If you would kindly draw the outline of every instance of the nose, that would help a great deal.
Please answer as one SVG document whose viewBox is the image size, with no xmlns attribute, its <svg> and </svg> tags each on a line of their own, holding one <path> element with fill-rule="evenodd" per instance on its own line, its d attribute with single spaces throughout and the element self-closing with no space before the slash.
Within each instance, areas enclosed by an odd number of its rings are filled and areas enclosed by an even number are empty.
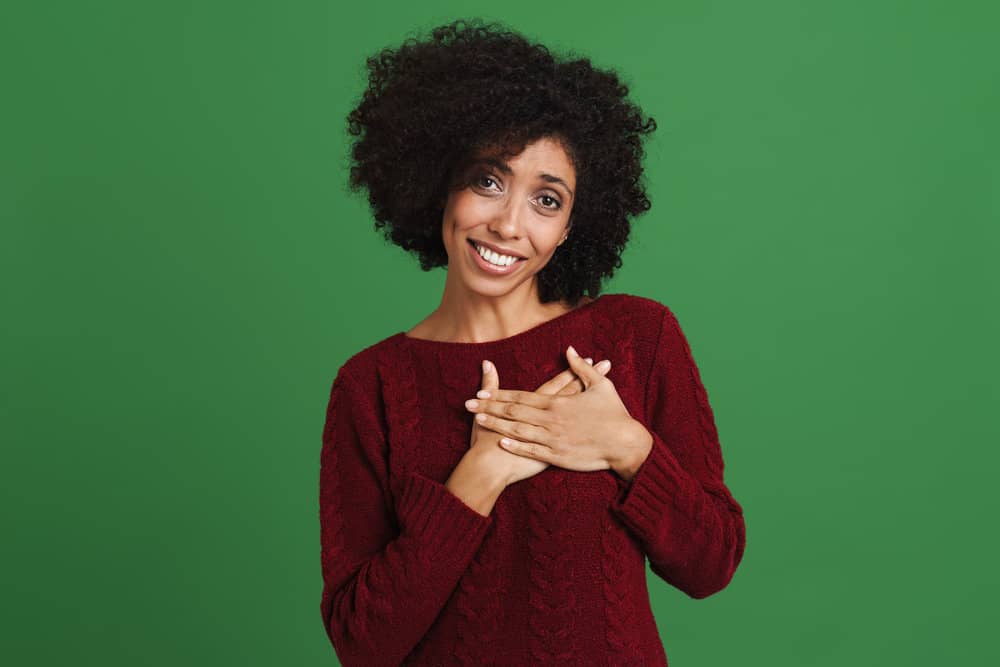
<svg viewBox="0 0 1000 667">
<path fill-rule="evenodd" d="M 496 213 L 488 224 L 488 228 L 502 238 L 520 238 L 524 232 L 522 228 L 523 222 L 522 217 L 523 213 L 522 208 L 516 204 L 512 198 L 508 198 Z"/>
</svg>

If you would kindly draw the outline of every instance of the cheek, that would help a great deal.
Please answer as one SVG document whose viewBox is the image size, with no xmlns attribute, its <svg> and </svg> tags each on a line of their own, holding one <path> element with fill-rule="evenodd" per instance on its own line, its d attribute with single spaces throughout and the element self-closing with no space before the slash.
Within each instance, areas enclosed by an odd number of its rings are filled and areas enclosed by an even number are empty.
<svg viewBox="0 0 1000 667">
<path fill-rule="evenodd" d="M 544 243 L 546 248 L 548 248 L 549 253 L 555 253 L 560 248 L 559 243 L 565 231 L 560 229 L 558 232 L 552 233 L 547 233 Z"/>
<path fill-rule="evenodd" d="M 452 221 L 454 228 L 459 231 L 471 229 L 482 224 L 490 219 L 491 212 L 489 202 L 480 197 L 476 197 L 469 194 L 457 194 L 445 212 L 446 218 Z"/>
</svg>

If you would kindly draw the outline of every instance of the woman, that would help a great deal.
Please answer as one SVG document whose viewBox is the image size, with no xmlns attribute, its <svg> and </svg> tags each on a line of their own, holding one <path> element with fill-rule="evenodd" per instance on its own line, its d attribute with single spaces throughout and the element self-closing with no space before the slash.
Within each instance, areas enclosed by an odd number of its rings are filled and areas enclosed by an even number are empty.
<svg viewBox="0 0 1000 667">
<path fill-rule="evenodd" d="M 332 385 L 321 454 L 320 496 L 323 590 L 320 610 L 331 642 L 344 665 L 667 665 L 646 589 L 645 558 L 658 578 L 698 599 L 725 588 L 744 554 L 745 532 L 742 510 L 723 482 L 723 460 L 708 398 L 678 321 L 666 306 L 648 297 L 599 293 L 601 280 L 612 275 L 629 235 L 629 219 L 651 207 L 641 183 L 642 135 L 654 131 L 613 73 L 593 68 L 588 59 L 557 60 L 546 48 L 491 23 L 456 21 L 369 59 L 369 86 L 348 119 L 354 143 L 351 188 L 367 189 L 377 225 L 390 241 L 418 254 L 423 270 L 446 265 L 447 276 L 441 304 L 426 319 L 355 354 L 340 369 Z"/>
</svg>

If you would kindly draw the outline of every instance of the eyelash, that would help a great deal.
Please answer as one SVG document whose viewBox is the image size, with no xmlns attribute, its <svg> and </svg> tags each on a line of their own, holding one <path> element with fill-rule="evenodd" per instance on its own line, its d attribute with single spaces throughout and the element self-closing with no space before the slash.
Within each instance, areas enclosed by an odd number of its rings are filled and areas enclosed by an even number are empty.
<svg viewBox="0 0 1000 667">
<path fill-rule="evenodd" d="M 550 199 L 557 205 L 553 206 L 542 206 L 542 208 L 555 211 L 562 208 L 562 202 L 557 198 L 548 194 L 540 196 L 541 198 Z M 496 183 L 495 179 L 488 175 L 484 174 L 476 177 L 475 182 L 477 184 L 484 180 L 489 180 Z"/>
</svg>

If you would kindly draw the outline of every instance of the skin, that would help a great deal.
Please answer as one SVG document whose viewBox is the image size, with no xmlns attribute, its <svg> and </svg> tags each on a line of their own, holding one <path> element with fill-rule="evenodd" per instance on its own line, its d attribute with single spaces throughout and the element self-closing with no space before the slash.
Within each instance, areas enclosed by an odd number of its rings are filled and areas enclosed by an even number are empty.
<svg viewBox="0 0 1000 667">
<path fill-rule="evenodd" d="M 535 276 L 548 262 L 569 231 L 576 181 L 576 172 L 570 159 L 557 140 L 545 138 L 528 145 L 522 153 L 508 160 L 510 175 L 493 166 L 474 167 L 468 172 L 477 180 L 473 185 L 449 193 L 444 208 L 441 232 L 449 260 L 443 296 L 439 307 L 409 333 L 415 337 L 456 342 L 481 342 L 510 337 L 572 309 L 566 302 L 541 304 Z M 512 249 L 528 260 L 514 274 L 503 276 L 486 275 L 476 264 L 466 244 L 470 238 Z M 567 184 L 546 182 L 539 173 L 546 173 L 561 179 Z"/>
<path fill-rule="evenodd" d="M 573 309 L 567 303 L 541 304 L 535 275 L 544 268 L 570 231 L 576 181 L 575 166 L 557 138 L 541 138 L 501 165 L 473 164 L 470 185 L 448 193 L 440 231 L 449 259 L 444 293 L 439 307 L 409 332 L 412 337 L 455 342 L 486 342 L 515 335 Z M 487 393 L 466 406 L 479 414 L 473 428 L 471 447 L 445 485 L 479 513 L 488 515 L 503 488 L 553 465 L 579 471 L 611 469 L 625 479 L 631 479 L 653 446 L 651 433 L 629 414 L 607 374 L 610 360 L 595 365 L 567 350 L 570 367 L 531 392 L 504 390 L 499 387 L 499 370 L 491 363 L 485 363 L 480 386 Z M 468 238 L 508 248 L 527 259 L 517 272 L 502 276 L 485 274 L 469 251 Z"/>
<path fill-rule="evenodd" d="M 585 471 L 611 469 L 624 479 L 630 480 L 646 457 L 653 444 L 652 436 L 642 424 L 630 416 L 611 380 L 604 375 L 610 367 L 610 361 L 601 362 L 606 367 L 593 367 L 570 346 L 567 351 L 570 368 L 584 385 L 584 390 L 565 393 L 534 392 L 488 388 L 477 393 L 478 398 L 466 401 L 466 409 L 476 413 L 476 424 L 505 436 L 497 442 L 506 450 L 518 455 L 570 470 Z"/>
<path fill-rule="evenodd" d="M 538 473 L 549 466 L 547 462 L 525 456 L 518 456 L 499 445 L 501 434 L 473 421 L 471 444 L 469 451 L 460 461 L 446 483 L 447 488 L 481 514 L 488 515 L 502 491 L 509 485 Z M 583 385 L 572 369 L 567 369 L 541 385 L 536 391 L 540 394 L 551 395 L 569 395 L 583 390 Z M 495 365 L 484 359 L 481 390 L 499 391 L 499 375 Z M 606 360 L 595 366 L 600 373 L 607 373 L 610 368 L 610 361 Z M 594 360 L 587 358 L 588 365 Z"/>
</svg>

